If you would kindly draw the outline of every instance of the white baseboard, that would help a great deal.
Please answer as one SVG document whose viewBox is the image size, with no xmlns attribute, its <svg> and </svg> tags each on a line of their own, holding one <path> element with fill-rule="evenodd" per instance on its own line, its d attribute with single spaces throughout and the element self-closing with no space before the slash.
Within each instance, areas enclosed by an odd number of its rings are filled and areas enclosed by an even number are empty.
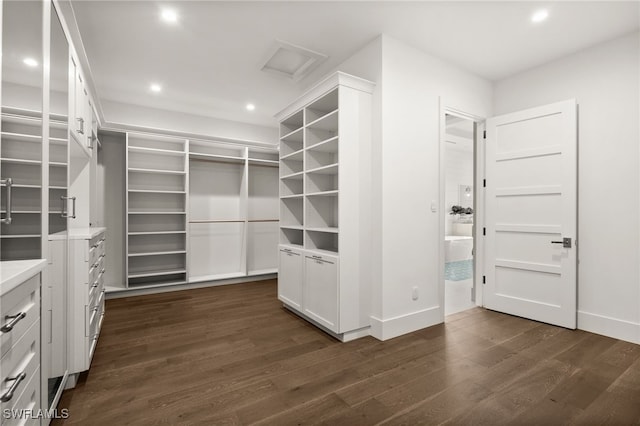
<svg viewBox="0 0 640 426">
<path fill-rule="evenodd" d="M 391 318 L 381 319 L 371 316 L 371 329 L 370 334 L 374 337 L 380 340 L 386 340 L 421 329 L 435 325 L 442 322 L 441 308 L 437 306 Z"/>
<path fill-rule="evenodd" d="M 578 311 L 578 329 L 630 342 L 640 344 L 640 323 L 636 323 L 605 316 L 582 311 Z"/>
</svg>

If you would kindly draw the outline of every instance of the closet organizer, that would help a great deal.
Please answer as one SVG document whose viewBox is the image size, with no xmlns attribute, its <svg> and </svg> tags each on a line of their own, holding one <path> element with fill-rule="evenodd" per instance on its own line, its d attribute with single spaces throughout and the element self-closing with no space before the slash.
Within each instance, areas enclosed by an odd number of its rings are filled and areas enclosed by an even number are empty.
<svg viewBox="0 0 640 426">
<path fill-rule="evenodd" d="M 127 133 L 127 289 L 134 289 L 203 282 L 277 273 L 278 215 L 278 153 L 276 149 L 138 133 Z"/>
</svg>

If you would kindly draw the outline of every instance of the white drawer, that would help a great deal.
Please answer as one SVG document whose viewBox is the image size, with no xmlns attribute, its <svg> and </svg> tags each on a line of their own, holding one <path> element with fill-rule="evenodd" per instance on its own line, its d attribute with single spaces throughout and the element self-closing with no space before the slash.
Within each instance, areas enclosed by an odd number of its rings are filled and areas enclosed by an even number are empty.
<svg viewBox="0 0 640 426">
<path fill-rule="evenodd" d="M 89 306 L 90 308 L 95 306 L 96 305 L 99 298 L 100 291 L 99 281 L 95 281 L 89 288 L 89 300 L 88 298 Z"/>
<path fill-rule="evenodd" d="M 98 254 L 98 250 L 97 246 L 90 246 L 89 249 L 89 263 L 90 265 L 94 265 L 98 259 L 99 255 Z"/>
<path fill-rule="evenodd" d="M 97 266 L 98 264 L 98 268 L 97 268 L 99 272 L 103 272 L 105 269 L 105 255 L 101 255 L 98 259 Z"/>
<path fill-rule="evenodd" d="M 13 322 L 12 330 L 0 331 L 0 344 L 1 350 L 0 357 L 5 355 L 33 323 L 39 319 L 39 299 L 40 273 L 33 277 L 0 298 L 0 312 L 2 312 L 2 318 L 0 318 L 0 326 L 6 326 Z M 20 317 L 10 318 L 10 317 L 19 316 Z"/>
<path fill-rule="evenodd" d="M 38 366 L 30 378 L 25 379 L 26 384 L 21 393 L 15 396 L 9 403 L 15 401 L 14 405 L 11 408 L 15 414 L 22 413 L 33 413 L 34 418 L 26 417 L 19 418 L 18 416 L 5 419 L 2 424 L 4 426 L 9 426 L 40 425 L 39 420 L 36 416 L 40 398 L 40 383 L 39 376 L 40 370 Z"/>
<path fill-rule="evenodd" d="M 13 397 L 8 401 L 2 403 L 2 409 L 13 407 L 17 399 L 24 389 L 29 379 L 39 367 L 40 357 L 39 345 L 40 343 L 40 332 L 39 321 L 36 321 L 18 341 L 11 350 L 6 353 L 0 361 L 0 368 L 2 375 L 0 385 L 0 395 L 6 395 L 12 386 L 14 386 Z M 6 380 L 9 378 L 22 376 L 24 373 L 24 378 L 16 385 L 14 380 Z"/>
<path fill-rule="evenodd" d="M 95 266 L 94 266 L 89 269 L 89 271 L 88 284 L 91 285 L 97 281 L 98 279 L 99 271 L 97 267 Z"/>
</svg>

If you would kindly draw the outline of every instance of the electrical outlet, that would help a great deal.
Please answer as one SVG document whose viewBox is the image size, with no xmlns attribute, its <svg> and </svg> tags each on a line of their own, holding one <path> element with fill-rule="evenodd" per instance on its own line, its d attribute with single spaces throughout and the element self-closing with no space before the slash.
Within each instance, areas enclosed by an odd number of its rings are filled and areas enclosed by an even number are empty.
<svg viewBox="0 0 640 426">
<path fill-rule="evenodd" d="M 412 300 L 418 300 L 419 297 L 418 288 L 419 287 L 415 286 L 412 289 Z"/>
</svg>

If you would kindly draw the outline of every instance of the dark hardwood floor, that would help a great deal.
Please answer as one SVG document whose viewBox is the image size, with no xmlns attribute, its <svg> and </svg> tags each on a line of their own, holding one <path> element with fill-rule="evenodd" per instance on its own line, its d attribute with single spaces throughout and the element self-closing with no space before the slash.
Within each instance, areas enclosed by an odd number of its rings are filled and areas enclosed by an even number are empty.
<svg viewBox="0 0 640 426">
<path fill-rule="evenodd" d="M 448 317 L 446 323 L 383 342 L 367 337 L 343 345 L 284 309 L 276 298 L 276 281 L 271 281 L 126 298 L 107 301 L 105 322 L 90 372 L 83 374 L 77 387 L 64 393 L 58 408 L 69 408 L 70 418 L 52 424 L 114 425 L 223 424 L 314 424 L 355 425 L 390 424 L 394 425 L 435 424 L 640 424 L 640 346 L 581 331 L 571 331 L 477 308 Z"/>
</svg>

